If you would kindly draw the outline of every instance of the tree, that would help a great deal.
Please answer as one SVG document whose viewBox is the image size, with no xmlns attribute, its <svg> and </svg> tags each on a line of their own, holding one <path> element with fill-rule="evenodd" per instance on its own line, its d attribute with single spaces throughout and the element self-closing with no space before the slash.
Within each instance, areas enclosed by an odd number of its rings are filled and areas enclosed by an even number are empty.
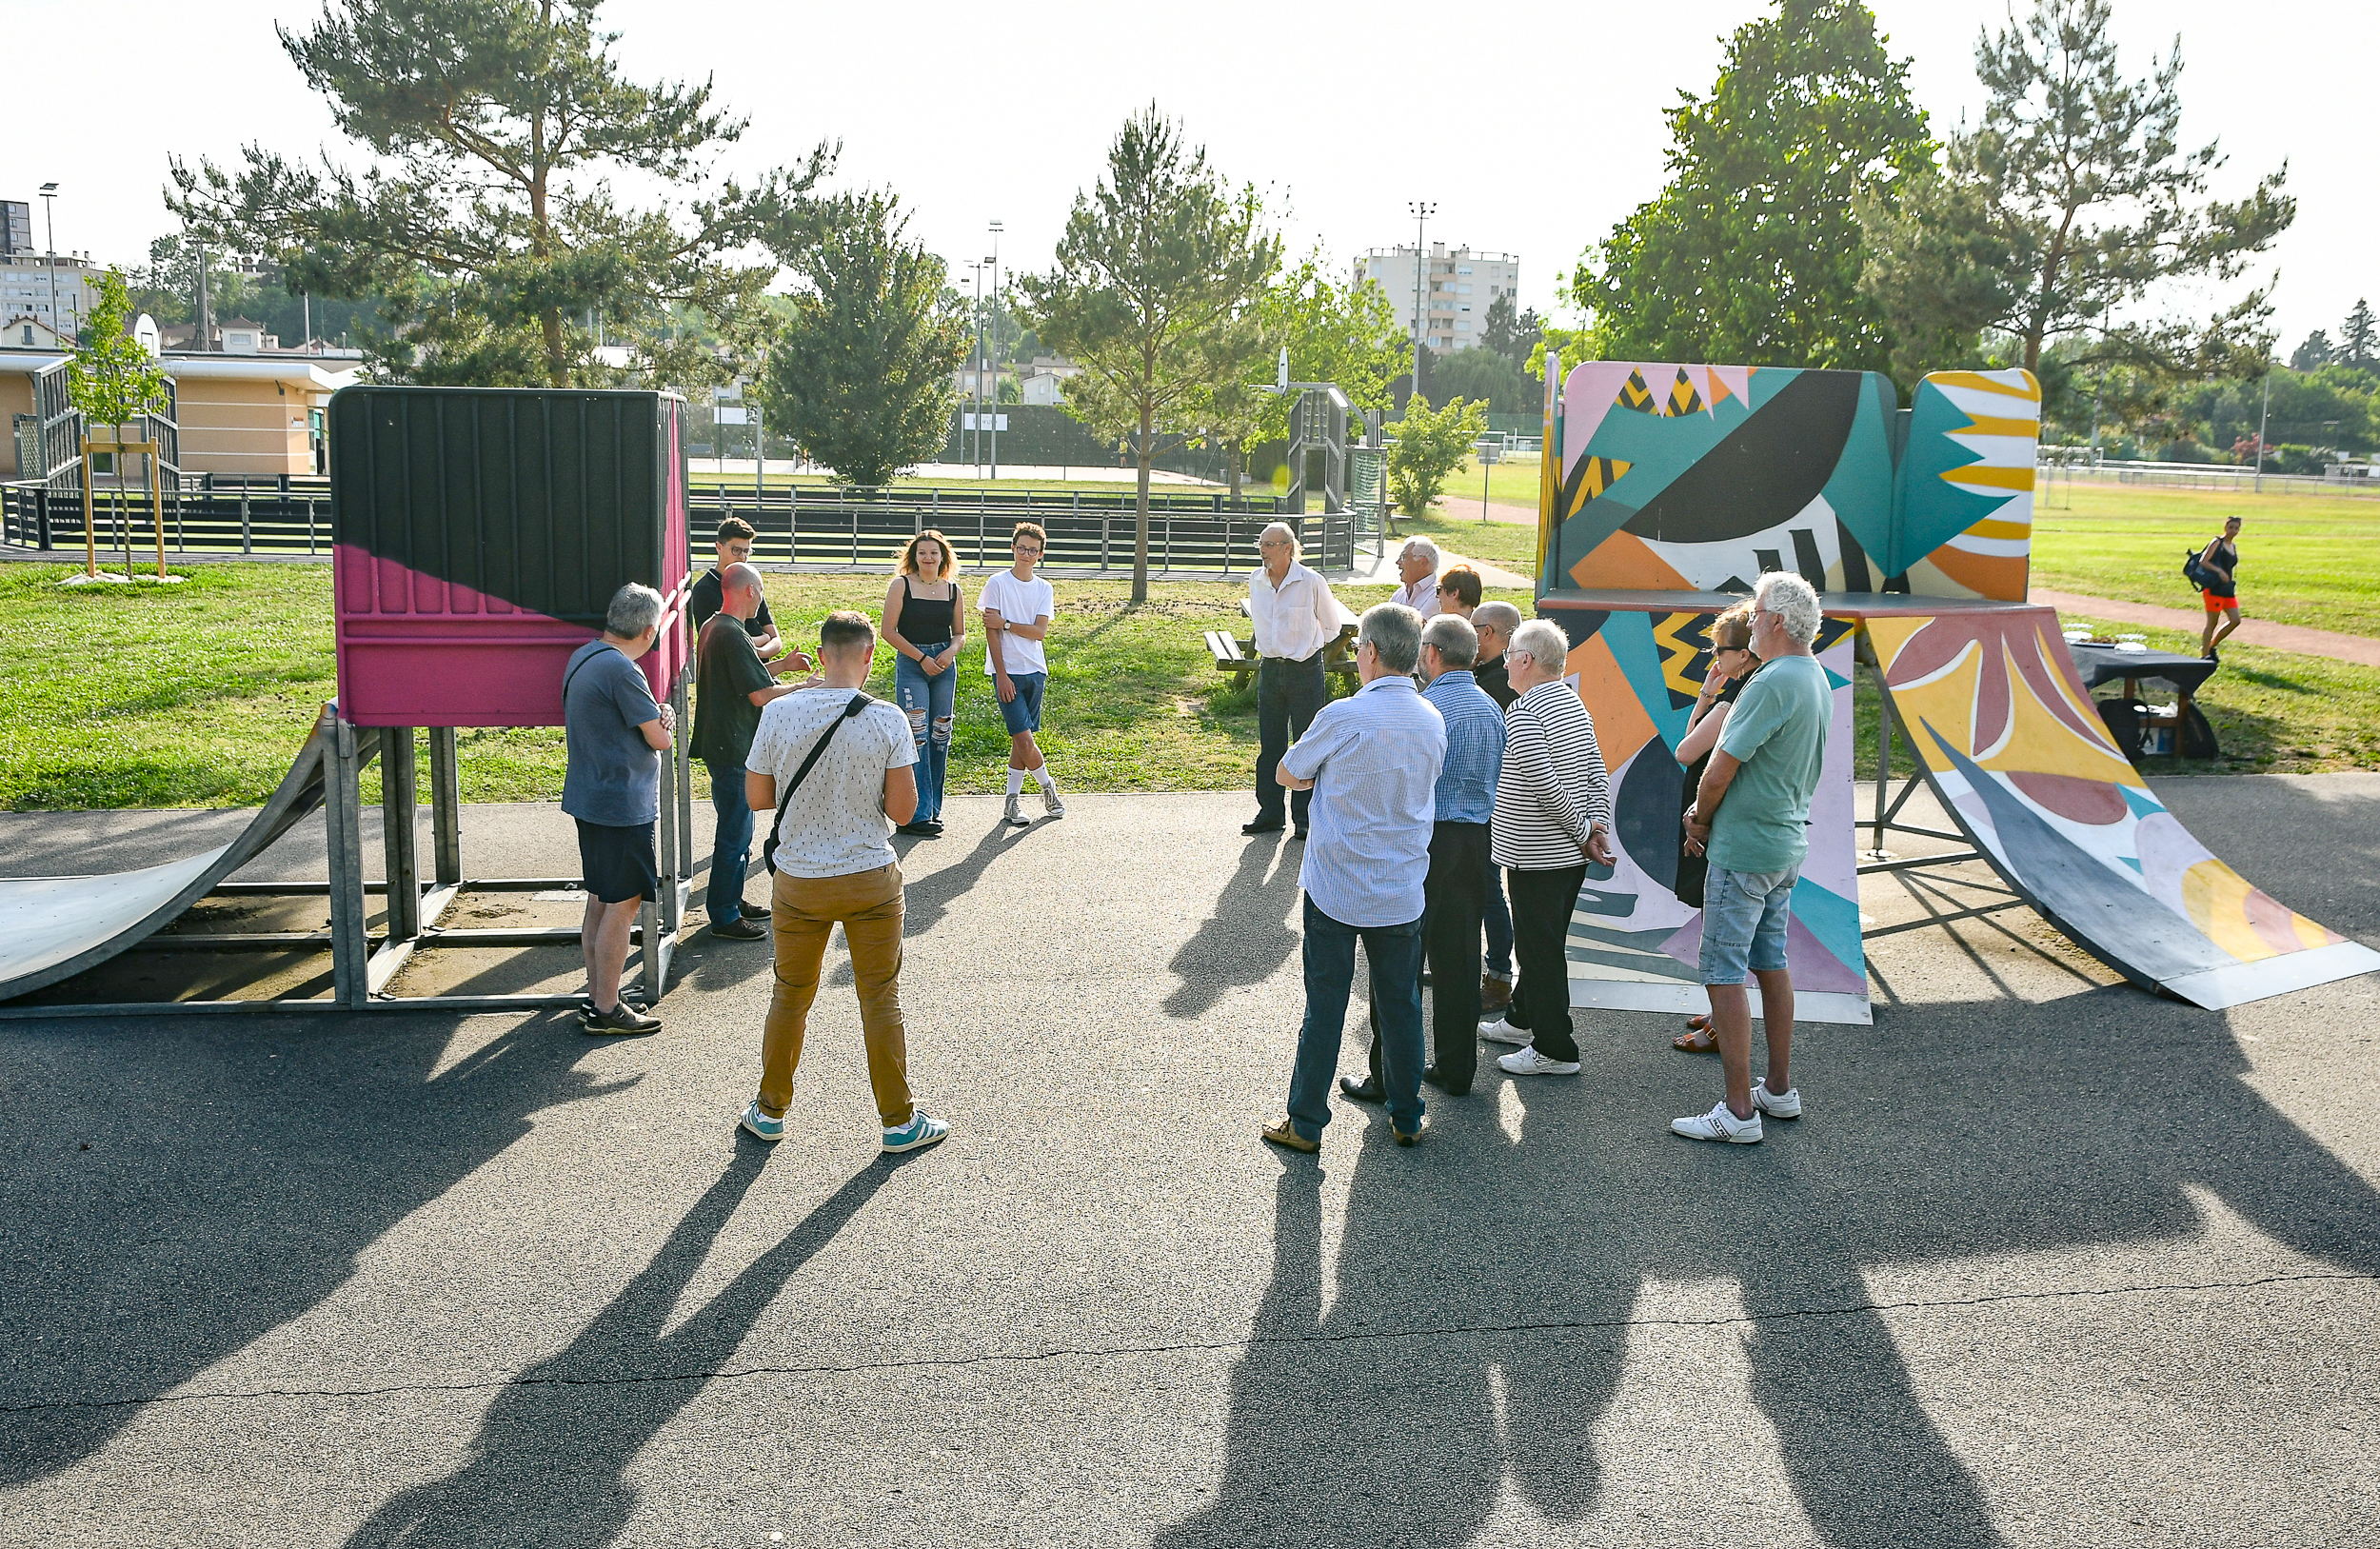
<svg viewBox="0 0 2380 1549">
<path fill-rule="evenodd" d="M 1415 394 L 1408 402 L 1403 418 L 1396 425 L 1396 444 L 1388 450 L 1387 470 L 1391 493 L 1397 506 L 1409 516 L 1424 516 L 1451 476 L 1468 471 L 1467 459 L 1486 428 L 1486 406 L 1454 398 L 1440 409 L 1433 410 L 1425 394 Z"/>
<path fill-rule="evenodd" d="M 1049 273 L 1020 277 L 1031 326 L 1042 340 L 1084 367 L 1068 385 L 1066 411 L 1108 435 L 1131 438 L 1139 467 L 1133 602 L 1147 600 L 1150 474 L 1160 426 L 1178 434 L 1190 427 L 1181 414 L 1217 385 L 1238 381 L 1261 368 L 1265 352 L 1258 299 L 1280 262 L 1281 243 L 1261 228 L 1259 204 L 1252 189 L 1234 193 L 1208 165 L 1203 148 L 1186 147 L 1180 129 L 1152 107 L 1127 120 L 1111 148 L 1106 171 L 1090 193 L 1078 193 Z"/>
<path fill-rule="evenodd" d="M 121 272 L 111 268 L 100 277 L 98 293 L 68 367 L 69 398 L 83 417 L 89 439 L 132 440 L 122 433 L 127 425 L 164 408 L 169 396 L 166 374 L 130 333 L 133 315 L 128 288 Z M 118 506 L 124 495 L 123 458 L 114 457 Z M 87 573 L 96 573 L 95 557 L 87 553 Z M 163 539 L 160 533 L 159 575 L 163 575 Z M 106 436 L 89 434 L 104 429 Z"/>
<path fill-rule="evenodd" d="M 1465 397 L 1479 405 L 1484 411 L 1501 414 L 1524 414 L 1538 407 L 1540 398 L 1519 367 L 1504 355 L 1484 346 L 1440 355 L 1433 365 L 1431 387 L 1442 395 Z"/>
<path fill-rule="evenodd" d="M 2325 330 L 2316 329 L 2298 347 L 2290 359 L 2290 367 L 2296 371 L 2311 371 L 2336 359 L 2336 353 Z"/>
<path fill-rule="evenodd" d="M 970 345 L 965 314 L 946 289 L 944 262 L 905 238 L 906 219 L 890 194 L 865 193 L 837 199 L 823 224 L 825 234 L 806 266 L 810 290 L 792 299 L 792 316 L 769 354 L 763 386 L 768 417 L 809 454 L 856 485 L 882 486 L 902 467 L 928 458 L 945 440 L 955 393 L 951 382 Z"/>
<path fill-rule="evenodd" d="M 2376 354 L 2380 354 L 2380 329 L 2376 329 L 2372 312 L 2365 299 L 2360 297 L 2341 326 L 2338 357 L 2344 364 L 2360 369 L 2374 364 Z"/>
<path fill-rule="evenodd" d="M 1908 97 L 1905 63 L 1888 55 L 1870 10 L 1857 0 L 1775 0 L 1775 13 L 1736 30 L 1711 94 L 1701 100 L 1687 94 L 1666 113 L 1673 133 L 1663 193 L 1639 208 L 1581 260 L 1568 286 L 1568 301 L 1587 314 L 1610 358 L 1874 368 L 1886 367 L 1892 340 L 1880 306 L 1858 289 L 1865 250 L 1848 195 L 1863 188 L 1889 201 L 1899 181 L 1927 168 L 1933 149 L 1924 113 Z"/>
<path fill-rule="evenodd" d="M 768 316 L 759 298 L 778 268 L 736 257 L 757 245 L 783 253 L 804 248 L 811 234 L 807 194 L 835 154 L 823 143 L 798 169 L 766 172 L 752 186 L 708 176 L 707 158 L 742 136 L 745 123 L 712 108 L 709 86 L 626 81 L 595 17 L 602 0 L 330 0 L 310 31 L 276 30 L 306 82 L 328 99 L 337 127 L 378 160 L 363 169 L 302 165 L 251 143 L 237 170 L 173 160 L 168 202 L 201 240 L 278 254 L 294 288 L 323 296 L 386 298 L 364 347 L 384 377 L 432 383 L 565 386 L 611 379 L 593 352 L 598 333 L 632 348 L 654 379 L 687 387 L 718 380 L 756 355 Z M 728 345 L 728 362 L 671 335 L 671 304 L 700 308 Z M 614 179 L 661 186 L 678 198 L 634 208 L 614 193 Z"/>
<path fill-rule="evenodd" d="M 1489 304 L 1479 342 L 1481 346 L 1509 359 L 1517 367 L 1525 368 L 1539 339 L 1542 323 L 1533 308 L 1516 311 L 1513 297 L 1509 293 L 1496 296 Z"/>
<path fill-rule="evenodd" d="M 2190 152 L 2179 149 L 2179 42 L 2145 81 L 2123 77 L 2111 35 L 2109 0 L 2036 0 L 2030 17 L 1977 39 L 1977 73 L 1989 96 L 1977 129 L 1953 138 L 1945 164 L 1892 209 L 1868 202 L 1859 210 L 1873 257 L 1864 285 L 1898 330 L 1943 346 L 1995 330 L 2013 336 L 2015 363 L 2036 371 L 2053 340 L 2090 341 L 2070 357 L 2079 365 L 2123 364 L 2169 377 L 2259 369 L 2270 342 L 2263 334 L 2268 290 L 2261 287 L 2202 323 L 2138 314 L 2137 303 L 2171 279 L 2231 281 L 2293 221 L 2294 201 L 2283 192 L 2286 164 L 2240 202 L 2202 201 L 2210 173 L 2224 165 L 2216 143 Z"/>
</svg>

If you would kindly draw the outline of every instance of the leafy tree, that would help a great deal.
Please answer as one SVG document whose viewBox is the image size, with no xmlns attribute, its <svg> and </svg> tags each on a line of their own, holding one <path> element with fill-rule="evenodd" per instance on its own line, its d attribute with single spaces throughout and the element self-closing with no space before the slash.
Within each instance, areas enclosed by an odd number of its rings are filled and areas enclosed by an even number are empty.
<svg viewBox="0 0 2380 1549">
<path fill-rule="evenodd" d="M 2360 297 L 2342 324 L 2338 355 L 2345 364 L 2359 368 L 2372 366 L 2380 352 L 2380 328 L 2376 328 L 2372 312 L 2365 299 Z"/>
<path fill-rule="evenodd" d="M 100 277 L 99 290 L 68 367 L 69 398 L 85 421 L 86 432 L 91 439 L 130 440 L 123 430 L 143 416 L 163 409 L 169 396 L 166 374 L 129 332 L 134 316 L 127 285 L 121 272 L 111 268 Z M 117 502 L 121 507 L 125 488 L 123 457 L 113 457 Z M 87 573 L 96 572 L 95 557 L 87 551 Z M 159 533 L 159 575 L 163 575 L 163 535 Z M 130 563 L 127 526 L 127 566 Z M 92 539 L 87 529 L 87 549 Z"/>
<path fill-rule="evenodd" d="M 633 348 L 655 379 L 689 387 L 718 380 L 756 355 L 768 314 L 759 298 L 778 268 L 736 256 L 757 246 L 798 252 L 810 238 L 808 193 L 834 155 L 823 143 L 799 169 L 767 172 L 751 186 L 708 175 L 707 158 L 742 136 L 745 123 L 712 107 L 710 87 L 628 82 L 595 18 L 602 0 L 330 0 L 310 31 L 276 30 L 307 83 L 327 98 L 338 128 L 376 159 L 361 170 L 329 162 L 310 167 L 250 144 L 238 169 L 173 161 L 168 204 L 202 240 L 279 254 L 294 287 L 321 296 L 386 298 L 364 348 L 386 376 L 419 382 L 560 386 L 605 381 L 589 319 Z M 672 334 L 671 305 L 700 308 L 727 345 L 727 362 Z M 674 196 L 639 209 L 615 193 L 614 179 L 661 186 Z"/>
<path fill-rule="evenodd" d="M 1989 97 L 1977 129 L 1953 138 L 1945 166 L 1908 191 L 1896 210 L 1869 200 L 1859 209 L 1873 256 L 1863 285 L 1901 334 L 1939 351 L 1994 329 L 2013 337 L 2015 363 L 2035 370 L 2053 341 L 2089 339 L 2072 358 L 2093 364 L 2122 363 L 2166 377 L 2258 368 L 2267 347 L 2268 288 L 2258 288 L 2203 323 L 2140 315 L 2136 304 L 2170 279 L 2231 281 L 2292 222 L 2295 202 L 2283 191 L 2287 167 L 2262 179 L 2246 200 L 2202 202 L 2210 173 L 2224 164 L 2215 143 L 2189 152 L 2179 149 L 2179 42 L 2146 80 L 2129 80 L 2119 70 L 2108 0 L 2036 0 L 2031 16 L 1977 40 L 1977 72 Z"/>
<path fill-rule="evenodd" d="M 1195 423 L 1185 417 L 1216 384 L 1237 381 L 1260 369 L 1265 352 L 1259 299 L 1279 263 L 1282 244 L 1261 227 L 1259 204 L 1252 189 L 1234 193 L 1175 124 L 1152 107 L 1127 120 L 1111 148 L 1106 171 L 1090 193 L 1078 193 L 1049 273 L 1020 277 L 1031 325 L 1041 339 L 1084 367 L 1068 385 L 1066 410 L 1105 434 L 1131 438 L 1139 467 L 1133 602 L 1147 597 L 1150 474 L 1160 428 L 1179 434 Z"/>
<path fill-rule="evenodd" d="M 905 237 L 906 219 L 889 194 L 866 193 L 835 199 L 823 224 L 825 234 L 806 265 L 811 290 L 793 298 L 792 317 L 770 353 L 763 383 L 767 417 L 810 455 L 856 485 L 882 486 L 902 467 L 928 458 L 945 441 L 954 396 L 952 378 L 970 347 L 965 316 L 947 295 L 943 262 Z"/>
<path fill-rule="evenodd" d="M 1521 414 L 1540 406 L 1541 398 L 1517 365 L 1503 354 L 1483 346 L 1439 355 L 1431 370 L 1431 387 L 1443 395 L 1467 397 L 1490 413 Z"/>
<path fill-rule="evenodd" d="M 2310 371 L 2335 359 L 2336 353 L 2325 330 L 2317 329 L 2311 333 L 2292 354 L 2290 361 L 2291 368 L 2300 371 Z"/>
<path fill-rule="evenodd" d="M 1568 286 L 1569 303 L 1589 314 L 1609 357 L 1864 368 L 1886 367 L 1892 342 L 1881 307 L 1858 288 L 1865 250 L 1847 193 L 1864 188 L 1888 201 L 1900 179 L 1925 170 L 1934 149 L 1923 113 L 1908 97 L 1905 63 L 1889 56 L 1870 10 L 1856 0 L 1775 0 L 1775 13 L 1737 29 L 1709 96 L 1685 95 L 1666 113 L 1673 134 L 1666 189 L 1621 222 L 1578 266 Z"/>
<path fill-rule="evenodd" d="M 1426 395 L 1416 394 L 1409 400 L 1386 460 L 1390 492 L 1397 506 L 1409 516 L 1423 516 L 1451 477 L 1468 471 L 1468 459 L 1478 440 L 1486 432 L 1486 406 L 1455 397 L 1443 408 L 1433 410 Z"/>
</svg>

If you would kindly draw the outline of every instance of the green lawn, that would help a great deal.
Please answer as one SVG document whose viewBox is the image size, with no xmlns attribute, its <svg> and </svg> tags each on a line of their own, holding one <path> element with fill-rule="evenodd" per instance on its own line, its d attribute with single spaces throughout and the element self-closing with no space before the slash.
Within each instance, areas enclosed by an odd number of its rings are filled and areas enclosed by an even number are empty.
<svg viewBox="0 0 2380 1549">
<path fill-rule="evenodd" d="M 2217 536 L 2225 515 L 2242 514 L 2240 582 L 2243 611 L 2250 617 L 2365 636 L 2380 636 L 2380 500 L 2337 497 L 2258 495 L 2140 487 L 2057 486 L 2044 490 L 2035 511 L 2032 579 L 2036 586 L 2111 599 L 2198 611 L 2198 597 L 2179 573 L 2183 551 Z"/>
<path fill-rule="evenodd" d="M 260 803 L 287 769 L 323 701 L 335 694 L 327 566 L 195 566 L 178 588 L 58 588 L 59 566 L 0 566 L 0 604 L 16 635 L 0 678 L 12 712 L 0 755 L 0 809 L 237 805 Z M 1059 582 L 1043 745 L 1061 783 L 1080 789 L 1219 789 L 1252 780 L 1256 735 L 1254 691 L 1232 692 L 1200 638 L 1207 628 L 1244 630 L 1237 586 L 1190 582 L 1154 583 L 1148 604 L 1131 606 L 1128 582 Z M 463 732 L 461 772 L 466 800 L 549 800 L 559 794 L 565 754 L 559 727 Z M 963 660 L 951 789 L 1000 790 L 1007 745 L 977 648 Z M 880 577 L 770 575 L 771 607 L 790 636 L 814 638 L 818 621 L 835 607 L 879 608 L 884 592 Z M 1380 586 L 1340 588 L 1341 599 L 1359 610 L 1389 593 Z M 890 697 L 890 654 L 884 654 L 872 691 Z M 1527 607 L 1526 593 L 1497 594 Z"/>
</svg>

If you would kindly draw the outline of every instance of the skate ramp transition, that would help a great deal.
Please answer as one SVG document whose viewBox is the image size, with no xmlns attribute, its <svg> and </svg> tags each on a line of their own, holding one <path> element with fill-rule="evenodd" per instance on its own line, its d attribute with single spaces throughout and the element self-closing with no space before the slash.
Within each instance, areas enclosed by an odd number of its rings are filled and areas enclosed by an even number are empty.
<svg viewBox="0 0 2380 1549">
<path fill-rule="evenodd" d="M 228 844 L 164 864 L 120 873 L 90 876 L 0 879 L 0 1001 L 27 994 L 69 977 L 138 944 L 241 869 L 323 804 L 330 711 L 327 707 L 283 779 L 239 837 Z"/>
<path fill-rule="evenodd" d="M 1550 371 L 1539 531 L 1538 611 L 1565 627 L 1572 668 L 1613 781 L 1617 864 L 1591 872 L 1570 932 L 1575 1002 L 1643 1009 L 1700 1010 L 1698 911 L 1676 898 L 1678 820 L 1686 795 L 1675 752 L 1710 663 L 1709 626 L 1767 570 L 1795 570 L 1819 590 L 1826 616 L 1815 648 L 1836 693 L 1821 784 L 1812 807 L 1811 852 L 1794 897 L 1787 954 L 1804 1014 L 1814 1021 L 1868 1022 L 1854 841 L 1852 681 L 1866 666 L 1943 810 L 2014 892 L 2071 939 L 2136 984 L 2217 1008 L 2380 969 L 2380 955 L 2284 906 L 2214 856 L 2173 818 L 2111 738 L 2073 663 L 2055 610 L 2026 602 L 2039 387 L 2023 370 L 1938 373 L 1922 379 L 1909 410 L 1880 373 L 1656 363 L 1591 362 Z"/>
</svg>

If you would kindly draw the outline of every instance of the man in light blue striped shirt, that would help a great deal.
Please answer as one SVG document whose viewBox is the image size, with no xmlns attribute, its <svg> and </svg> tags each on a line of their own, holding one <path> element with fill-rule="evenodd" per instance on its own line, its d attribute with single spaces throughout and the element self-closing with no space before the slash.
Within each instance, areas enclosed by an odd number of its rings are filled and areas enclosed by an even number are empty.
<svg viewBox="0 0 2380 1549">
<path fill-rule="evenodd" d="M 1481 990 L 1469 963 L 1483 919 L 1492 864 L 1489 856 L 1490 823 L 1507 732 L 1502 712 L 1471 673 L 1479 639 L 1468 621 L 1451 612 L 1430 619 L 1423 629 L 1420 661 L 1424 701 L 1438 711 L 1446 728 L 1446 755 L 1434 793 L 1435 821 L 1430 837 L 1424 890 L 1423 945 L 1432 979 L 1432 1061 L 1421 1079 L 1453 1097 L 1468 1093 L 1476 1069 Z M 1341 1077 L 1341 1091 L 1354 1100 L 1378 1102 L 1385 1097 L 1377 1003 L 1369 1075 L 1362 1082 Z"/>
<path fill-rule="evenodd" d="M 1371 964 L 1373 1001 L 1381 1014 L 1386 1096 L 1397 1142 L 1411 1146 L 1427 1128 L 1419 1090 L 1422 1056 L 1418 982 L 1424 887 L 1436 789 L 1447 745 L 1443 719 L 1416 690 L 1410 675 L 1418 664 L 1422 623 L 1413 609 L 1382 603 L 1363 614 L 1356 660 L 1362 685 L 1353 697 L 1326 705 L 1280 761 L 1276 777 L 1286 788 L 1313 790 L 1311 833 L 1301 867 L 1306 1011 L 1293 1071 L 1287 1117 L 1262 1130 L 1264 1140 L 1296 1151 L 1315 1152 L 1330 1118 L 1329 1092 L 1339 1061 L 1359 939 Z"/>
</svg>

